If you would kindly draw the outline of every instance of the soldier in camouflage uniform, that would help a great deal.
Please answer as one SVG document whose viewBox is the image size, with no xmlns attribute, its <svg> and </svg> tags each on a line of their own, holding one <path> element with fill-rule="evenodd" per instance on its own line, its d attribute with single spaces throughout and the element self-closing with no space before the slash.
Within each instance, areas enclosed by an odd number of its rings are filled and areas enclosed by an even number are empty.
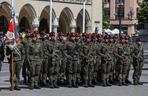
<svg viewBox="0 0 148 96">
<path fill-rule="evenodd" d="M 86 34 L 85 36 L 84 45 L 82 46 L 83 50 L 82 48 L 83 53 L 82 54 L 83 58 L 82 69 L 82 73 L 83 79 L 84 87 L 89 87 L 87 86 L 93 87 L 92 83 L 93 73 L 92 75 L 94 67 L 92 64 L 94 63 L 92 63 L 93 59 L 93 57 L 91 53 L 91 43 L 90 45 L 91 39 L 91 35 L 90 34 Z"/>
<path fill-rule="evenodd" d="M 53 31 L 51 34 L 50 32 L 50 40 L 48 44 L 49 44 L 48 50 L 48 54 L 49 58 L 48 56 L 49 61 L 48 66 L 48 77 L 51 84 L 50 83 L 50 88 L 59 88 L 59 86 L 57 84 L 60 74 L 59 71 L 60 73 L 60 55 L 59 57 L 60 53 L 59 55 L 60 51 L 59 46 L 57 43 L 56 39 L 56 35 Z"/>
<path fill-rule="evenodd" d="M 114 70 L 115 66 L 114 65 L 114 60 L 113 62 L 114 58 L 114 48 L 113 35 L 110 35 L 109 38 L 109 53 L 111 57 L 111 59 L 110 63 L 111 67 L 110 71 L 109 78 L 110 83 L 113 83 L 114 79 Z"/>
<path fill-rule="evenodd" d="M 99 34 L 97 36 L 97 43 L 96 48 L 97 46 L 96 51 L 96 65 L 94 67 L 94 73 L 95 77 L 94 75 L 95 79 L 95 83 L 98 83 L 98 80 L 100 83 L 101 79 L 101 72 L 102 74 L 101 70 L 102 72 L 101 67 L 101 57 L 100 53 L 103 40 L 102 36 L 103 35 Z"/>
<path fill-rule="evenodd" d="M 10 89 L 11 91 L 16 90 L 20 90 L 19 83 L 20 85 L 20 72 L 23 64 L 25 52 L 24 48 L 24 44 L 21 38 L 20 44 L 19 42 L 17 46 L 17 47 L 19 51 L 20 52 L 15 51 L 15 49 L 13 49 L 13 51 L 11 52 L 13 52 L 10 57 L 10 59 L 8 59 L 10 66 L 9 65 L 10 77 L 10 81 L 11 85 Z M 13 70 L 14 72 L 14 82 L 13 79 L 12 74 L 13 76 L 12 72 Z M 12 69 L 12 63 L 14 63 L 14 66 L 12 71 Z"/>
<path fill-rule="evenodd" d="M 29 46 L 32 39 L 31 37 L 31 33 L 27 33 L 25 37 L 25 38 L 21 41 L 24 42 L 25 56 L 22 68 L 22 76 L 24 79 L 24 84 L 28 83 L 27 82 L 27 81 L 30 82 L 30 78 L 29 65 L 29 56 L 28 58 L 29 53 L 28 55 L 29 50 Z M 27 78 L 28 76 L 28 80 Z"/>
<path fill-rule="evenodd" d="M 142 68 L 144 63 L 143 60 L 144 62 L 143 48 L 142 41 L 141 43 L 141 38 L 140 37 L 136 39 L 136 43 L 134 47 L 134 49 L 133 53 L 134 51 L 133 56 L 133 62 L 134 60 L 133 65 L 134 71 L 133 75 L 133 79 L 134 85 L 142 85 L 142 83 L 140 81 L 140 77 L 142 72 Z"/>
<path fill-rule="evenodd" d="M 124 37 L 125 41 L 123 45 L 125 58 L 126 60 L 123 66 L 123 82 L 122 80 L 123 84 L 123 85 L 127 85 L 126 81 L 127 77 L 126 79 L 128 72 L 129 74 L 130 66 L 130 62 L 131 50 L 130 45 L 128 41 L 129 40 L 128 36 L 126 36 Z"/>
<path fill-rule="evenodd" d="M 79 57 L 79 54 L 77 50 L 78 50 L 77 45 L 76 47 L 75 37 L 75 33 L 71 33 L 70 36 L 70 38 L 68 42 L 66 47 L 67 51 L 67 61 L 68 59 L 67 64 L 67 72 L 68 86 L 68 87 L 72 88 L 70 87 L 76 87 L 77 89 L 78 85 L 76 84 L 77 74 L 77 69 Z"/>
<path fill-rule="evenodd" d="M 66 53 L 67 54 L 66 46 L 67 36 L 66 38 L 66 33 L 62 33 L 62 32 L 57 35 L 59 35 L 60 47 L 61 58 L 60 71 L 60 79 L 61 83 L 65 83 L 63 82 L 66 81 L 66 71 L 67 57 Z"/>
<path fill-rule="evenodd" d="M 29 88 L 32 89 L 36 88 L 34 89 L 40 89 L 40 86 L 38 85 L 39 81 L 39 77 L 41 68 L 42 58 L 43 60 L 42 49 L 41 44 L 39 43 L 35 34 L 33 35 L 32 33 L 32 41 L 29 46 L 29 53 L 28 51 L 29 55 L 29 64 L 30 78 L 30 84 Z"/>
<path fill-rule="evenodd" d="M 101 66 L 102 70 L 102 76 L 103 86 L 106 87 L 107 86 L 111 86 L 111 85 L 109 81 L 109 77 L 111 70 L 111 66 L 110 61 L 111 63 L 111 57 L 109 53 L 109 46 L 108 48 L 109 36 L 107 35 L 104 37 L 104 41 L 101 47 L 100 53 L 101 57 L 101 64 L 102 68 Z"/>
<path fill-rule="evenodd" d="M 47 81 L 46 83 L 47 79 L 47 75 L 48 71 L 47 68 L 48 70 L 48 41 L 47 34 L 46 33 L 42 33 L 41 36 L 42 52 L 43 52 L 43 60 L 41 68 L 40 81 L 40 82 L 43 86 L 47 86 Z"/>
<path fill-rule="evenodd" d="M 124 46 L 123 48 L 124 40 L 124 36 L 122 36 L 120 37 L 121 43 L 120 42 L 117 46 L 117 53 L 115 53 L 115 55 L 117 58 L 117 64 L 116 65 L 117 69 L 116 69 L 118 80 L 118 85 L 121 86 L 122 86 L 122 84 L 126 85 L 125 82 L 125 78 L 124 80 L 123 74 L 126 74 L 122 72 L 125 72 L 123 71 L 123 67 L 126 63 L 126 61 L 124 53 Z"/>
<path fill-rule="evenodd" d="M 81 37 L 80 39 L 80 34 L 78 33 L 77 32 L 75 38 L 77 50 L 76 51 L 78 52 L 78 56 L 77 59 L 78 57 L 77 68 L 76 79 L 78 84 L 82 83 L 81 82 L 81 65 L 80 58 L 81 46 L 81 42 L 83 41 L 80 41 Z"/>
</svg>

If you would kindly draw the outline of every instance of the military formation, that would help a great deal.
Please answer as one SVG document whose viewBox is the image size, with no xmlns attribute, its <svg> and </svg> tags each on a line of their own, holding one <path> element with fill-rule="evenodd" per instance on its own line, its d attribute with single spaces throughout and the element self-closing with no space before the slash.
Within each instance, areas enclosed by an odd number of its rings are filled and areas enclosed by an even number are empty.
<svg viewBox="0 0 148 96">
<path fill-rule="evenodd" d="M 105 87 L 114 85 L 123 86 L 127 86 L 131 83 L 128 78 L 131 67 L 132 65 L 134 70 L 133 77 L 133 85 L 143 85 L 140 81 L 140 76 L 141 76 L 144 58 L 143 55 L 143 46 L 141 40 L 138 36 L 136 39 L 136 44 L 131 44 L 129 36 L 123 34 L 119 36 L 120 35 L 110 35 L 106 33 L 101 34 L 93 33 L 66 33 L 62 32 L 56 33 L 55 32 L 47 33 L 43 31 L 39 33 L 40 32 L 34 31 L 36 32 L 26 32 L 25 38 L 21 38 L 21 43 L 17 46 L 20 51 L 21 57 L 15 54 L 15 52 L 11 51 L 7 47 L 7 52 L 8 54 L 12 53 L 8 59 L 10 64 L 10 73 L 12 73 L 11 66 L 14 61 L 14 85 L 10 82 L 12 86 L 11 86 L 10 90 L 20 90 L 19 84 L 20 84 L 20 73 L 22 68 L 22 75 L 24 79 L 24 83 L 28 85 L 30 89 L 40 89 L 41 87 L 58 88 L 64 86 L 77 88 L 80 86 L 89 87 L 93 87 L 96 85 L 100 85 Z M 10 75 L 10 81 L 13 79 Z M 12 56 L 14 57 L 13 62 L 12 61 Z"/>
</svg>

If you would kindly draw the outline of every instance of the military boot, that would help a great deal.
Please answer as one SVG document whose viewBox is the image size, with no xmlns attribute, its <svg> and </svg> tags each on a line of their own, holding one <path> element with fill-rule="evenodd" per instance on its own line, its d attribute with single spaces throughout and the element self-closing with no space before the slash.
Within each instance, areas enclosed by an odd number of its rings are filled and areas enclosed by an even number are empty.
<svg viewBox="0 0 148 96">
<path fill-rule="evenodd" d="M 138 82 L 136 82 L 135 79 L 133 85 L 138 85 Z"/>
<path fill-rule="evenodd" d="M 143 83 L 142 82 L 138 82 L 138 85 L 143 85 Z"/>
<path fill-rule="evenodd" d="M 112 84 L 108 82 L 107 81 L 107 86 L 112 86 Z"/>
<path fill-rule="evenodd" d="M 73 81 L 73 87 L 78 88 L 78 84 L 77 86 L 76 81 Z"/>
<path fill-rule="evenodd" d="M 59 88 L 58 84 L 57 86 L 57 81 L 54 81 L 53 86 L 54 84 L 54 88 Z"/>
<path fill-rule="evenodd" d="M 10 91 L 14 91 L 14 86 L 10 86 Z"/>
<path fill-rule="evenodd" d="M 72 88 L 72 81 L 70 80 L 68 80 L 68 84 L 69 82 L 68 87 L 71 88 Z"/>
<path fill-rule="evenodd" d="M 20 90 L 22 89 L 18 86 L 15 86 L 14 89 L 19 91 Z"/>
<path fill-rule="evenodd" d="M 119 80 L 118 85 L 118 86 L 122 86 L 122 80 Z"/>
<path fill-rule="evenodd" d="M 50 88 L 54 88 L 53 80 L 52 82 L 51 80 Z"/>
<path fill-rule="evenodd" d="M 106 87 L 107 85 L 106 81 L 103 81 L 103 87 Z"/>
<path fill-rule="evenodd" d="M 91 79 L 89 82 L 89 87 L 94 87 L 94 84 L 93 86 Z"/>
<path fill-rule="evenodd" d="M 84 82 L 84 87 L 87 88 L 88 88 L 88 81 L 86 79 Z"/>
</svg>

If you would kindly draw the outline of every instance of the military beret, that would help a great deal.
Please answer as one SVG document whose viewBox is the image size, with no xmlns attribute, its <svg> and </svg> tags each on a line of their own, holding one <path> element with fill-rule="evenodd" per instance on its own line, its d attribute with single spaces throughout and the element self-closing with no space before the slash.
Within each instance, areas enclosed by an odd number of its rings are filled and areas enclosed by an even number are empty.
<svg viewBox="0 0 148 96">
<path fill-rule="evenodd" d="M 92 33 L 91 36 L 91 38 L 96 38 L 97 34 L 96 33 Z"/>
<path fill-rule="evenodd" d="M 129 40 L 129 36 L 125 36 L 125 40 Z"/>
<path fill-rule="evenodd" d="M 137 37 L 136 40 L 136 42 L 141 42 L 143 40 L 139 37 Z"/>
<path fill-rule="evenodd" d="M 87 33 L 85 36 L 85 38 L 90 38 L 91 34 Z"/>
<path fill-rule="evenodd" d="M 55 36 L 55 32 L 52 32 L 48 35 L 51 36 Z"/>
<path fill-rule="evenodd" d="M 75 37 L 77 35 L 74 33 L 70 33 L 70 37 Z"/>
</svg>

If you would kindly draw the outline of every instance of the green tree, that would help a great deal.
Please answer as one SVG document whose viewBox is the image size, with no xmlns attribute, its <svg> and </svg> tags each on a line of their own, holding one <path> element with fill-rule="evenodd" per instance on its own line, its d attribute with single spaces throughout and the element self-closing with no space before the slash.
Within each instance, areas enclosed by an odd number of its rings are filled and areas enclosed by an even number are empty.
<svg viewBox="0 0 148 96">
<path fill-rule="evenodd" d="M 141 7 L 138 13 L 138 20 L 139 24 L 141 24 L 148 23 L 148 0 L 145 0 L 141 6 Z"/>
<path fill-rule="evenodd" d="M 110 22 L 110 17 L 108 16 L 103 16 L 103 29 L 107 29 L 111 27 L 110 26 L 109 20 Z"/>
</svg>

